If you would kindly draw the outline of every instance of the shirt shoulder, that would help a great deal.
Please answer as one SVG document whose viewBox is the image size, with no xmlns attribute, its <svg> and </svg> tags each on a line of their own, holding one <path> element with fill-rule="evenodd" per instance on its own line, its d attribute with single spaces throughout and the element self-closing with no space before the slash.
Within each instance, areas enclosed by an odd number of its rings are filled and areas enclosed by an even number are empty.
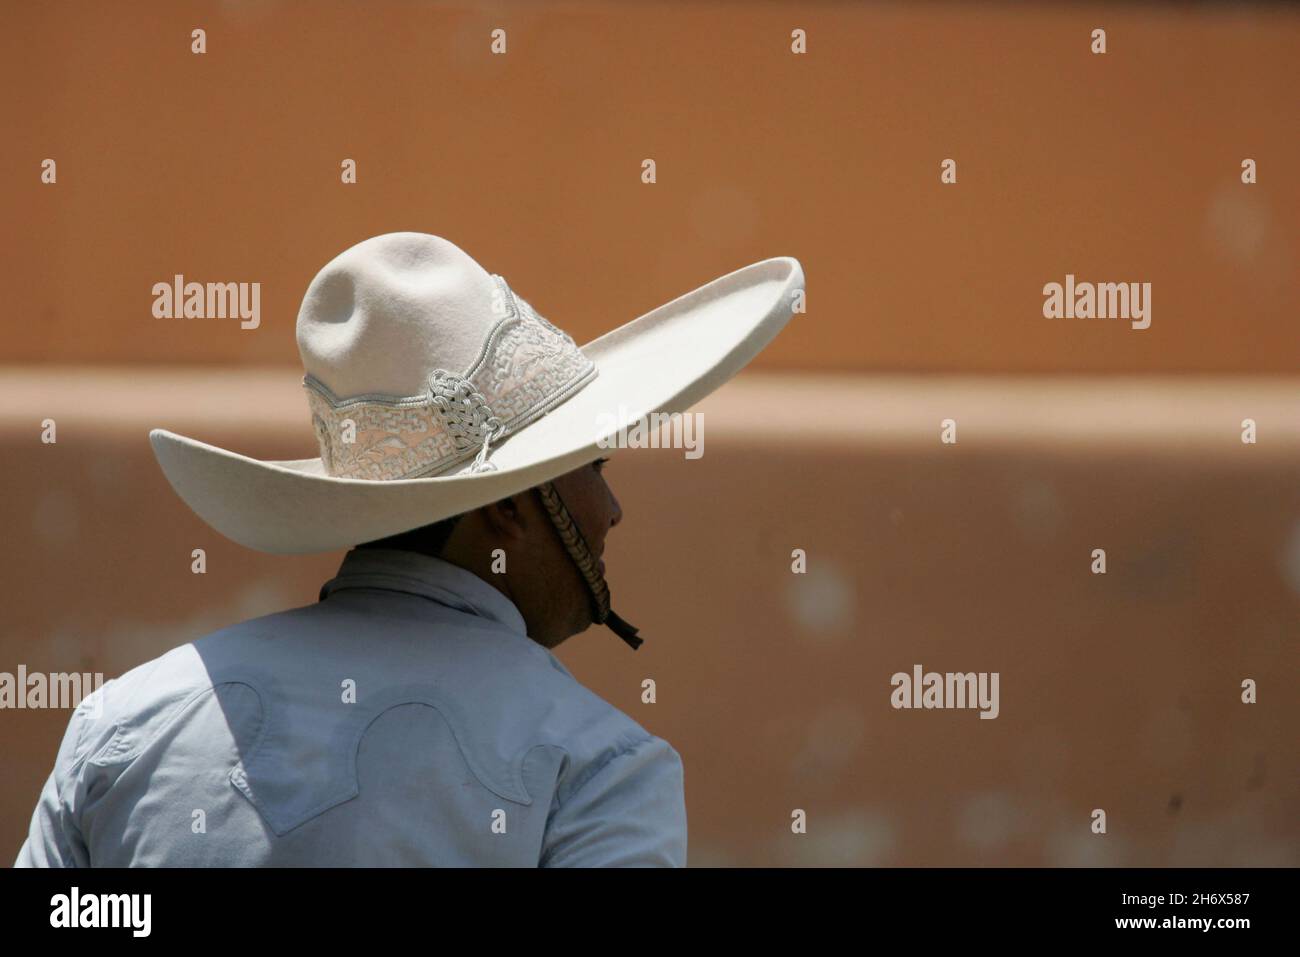
<svg viewBox="0 0 1300 957">
<path fill-rule="evenodd" d="M 147 784 L 151 800 L 193 803 L 198 789 L 208 788 L 207 802 L 239 793 L 266 823 L 272 843 L 336 809 L 371 821 L 454 819 L 457 807 L 477 822 L 481 810 L 515 807 L 510 819 L 536 822 L 538 846 L 557 865 L 626 854 L 652 836 L 587 834 L 585 820 L 612 812 L 641 817 L 668 849 L 636 851 L 659 862 L 685 858 L 680 756 L 671 746 L 577 680 L 550 651 L 499 623 L 441 606 L 430 608 L 376 596 L 363 606 L 325 601 L 240 622 L 143 663 L 104 685 L 82 703 L 70 726 L 64 795 L 76 817 L 102 806 L 100 821 L 129 815 Z M 427 832 L 403 835 L 400 846 L 443 840 Z M 99 839 L 112 843 L 105 822 Z M 136 762 L 139 773 L 122 776 Z M 401 767 L 396 777 L 380 771 Z"/>
<path fill-rule="evenodd" d="M 558 796 L 546 830 L 541 867 L 685 867 L 687 851 L 687 820 L 684 796 L 684 773 L 680 755 L 663 739 L 649 735 L 603 761 L 589 765 L 566 794 Z"/>
<path fill-rule="evenodd" d="M 77 742 L 73 759 L 74 767 L 84 761 L 98 764 L 111 763 L 136 751 L 163 729 L 184 704 L 211 687 L 194 644 L 180 645 L 111 679 L 85 697 L 72 714 L 69 724 L 77 726 Z"/>
</svg>

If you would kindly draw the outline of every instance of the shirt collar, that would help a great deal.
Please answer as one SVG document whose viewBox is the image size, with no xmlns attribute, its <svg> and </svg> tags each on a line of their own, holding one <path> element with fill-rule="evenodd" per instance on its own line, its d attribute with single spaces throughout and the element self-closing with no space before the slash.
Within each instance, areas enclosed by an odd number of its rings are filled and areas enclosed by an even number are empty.
<svg viewBox="0 0 1300 957">
<path fill-rule="evenodd" d="M 325 583 L 320 592 L 321 601 L 335 591 L 350 588 L 380 588 L 420 595 L 459 610 L 495 621 L 520 635 L 527 637 L 526 622 L 514 603 L 496 588 L 473 573 L 443 559 L 407 550 L 370 548 L 354 548 L 347 553 L 336 577 Z"/>
</svg>

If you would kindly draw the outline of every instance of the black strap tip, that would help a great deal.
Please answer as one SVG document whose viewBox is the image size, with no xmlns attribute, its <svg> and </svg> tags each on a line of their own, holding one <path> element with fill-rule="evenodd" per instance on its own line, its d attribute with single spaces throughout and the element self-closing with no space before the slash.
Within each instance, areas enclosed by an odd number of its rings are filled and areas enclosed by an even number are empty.
<svg viewBox="0 0 1300 957">
<path fill-rule="evenodd" d="M 637 650 L 645 639 L 637 637 L 638 629 L 626 622 L 611 610 L 608 614 L 604 623 L 620 638 L 628 644 L 633 650 Z"/>
</svg>

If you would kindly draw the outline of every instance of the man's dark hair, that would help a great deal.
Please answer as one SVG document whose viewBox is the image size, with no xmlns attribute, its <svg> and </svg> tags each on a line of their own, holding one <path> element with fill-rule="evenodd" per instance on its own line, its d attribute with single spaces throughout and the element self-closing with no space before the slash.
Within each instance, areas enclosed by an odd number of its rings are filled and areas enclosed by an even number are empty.
<svg viewBox="0 0 1300 957">
<path fill-rule="evenodd" d="M 462 515 L 458 515 L 443 520 L 383 538 L 359 544 L 357 548 L 378 548 L 407 550 L 429 555 L 439 557 Z"/>
</svg>

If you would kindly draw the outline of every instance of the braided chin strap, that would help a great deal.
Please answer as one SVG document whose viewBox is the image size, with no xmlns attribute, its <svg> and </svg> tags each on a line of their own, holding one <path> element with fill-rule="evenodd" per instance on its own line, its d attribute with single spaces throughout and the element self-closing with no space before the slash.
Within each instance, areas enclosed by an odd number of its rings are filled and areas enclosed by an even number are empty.
<svg viewBox="0 0 1300 957">
<path fill-rule="evenodd" d="M 580 572 L 589 589 L 593 605 L 593 621 L 598 624 L 605 624 L 635 651 L 644 641 L 636 635 L 638 630 L 611 611 L 608 586 L 576 523 L 567 509 L 553 483 L 548 482 L 536 487 L 540 499 L 567 552 Z"/>
</svg>

